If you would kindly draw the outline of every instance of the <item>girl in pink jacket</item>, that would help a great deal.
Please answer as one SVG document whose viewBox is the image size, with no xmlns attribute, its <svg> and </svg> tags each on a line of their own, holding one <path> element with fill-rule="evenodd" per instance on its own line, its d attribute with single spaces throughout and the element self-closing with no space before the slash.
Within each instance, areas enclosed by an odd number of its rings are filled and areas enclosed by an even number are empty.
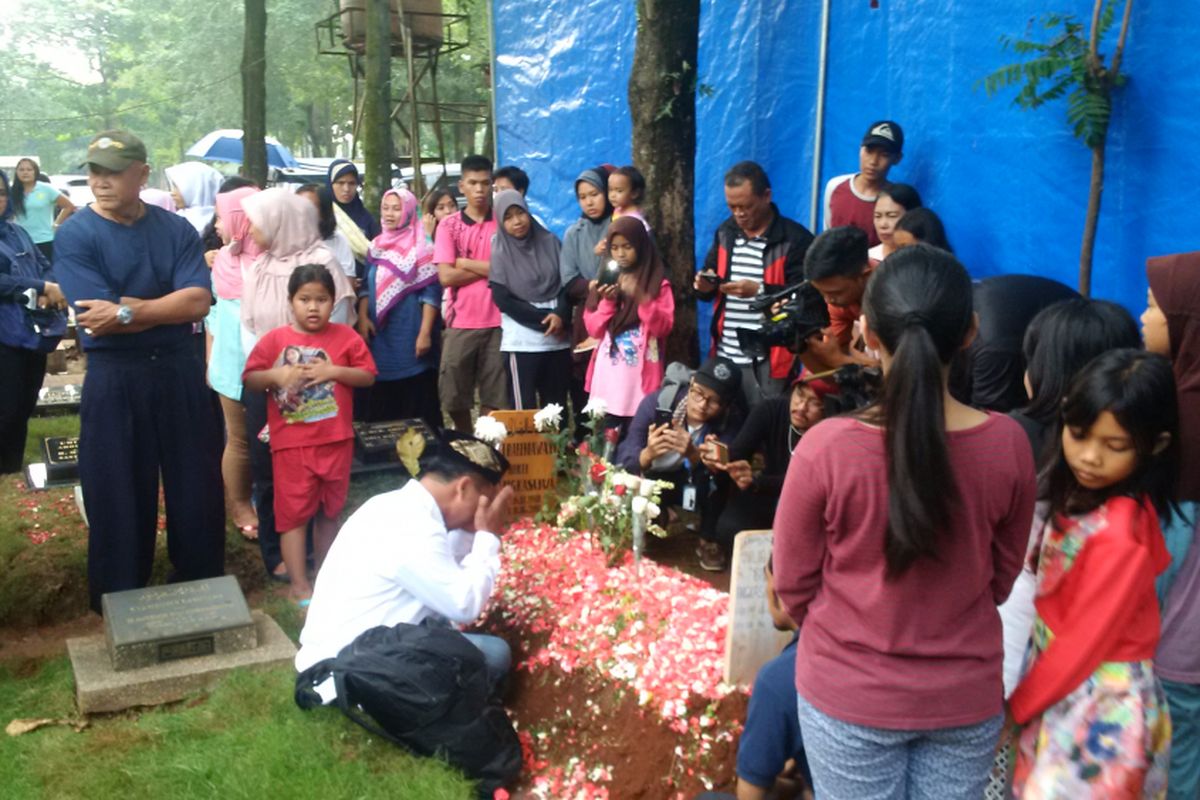
<svg viewBox="0 0 1200 800">
<path fill-rule="evenodd" d="M 663 375 L 664 340 L 674 323 L 674 298 L 658 251 L 643 225 L 634 217 L 625 217 L 612 221 L 607 238 L 609 252 L 619 271 L 614 284 L 591 280 L 584 319 L 588 335 L 599 341 L 589 366 L 586 388 L 592 397 L 603 399 L 610 417 L 606 427 L 625 426 L 644 396 L 659 389 Z"/>
</svg>

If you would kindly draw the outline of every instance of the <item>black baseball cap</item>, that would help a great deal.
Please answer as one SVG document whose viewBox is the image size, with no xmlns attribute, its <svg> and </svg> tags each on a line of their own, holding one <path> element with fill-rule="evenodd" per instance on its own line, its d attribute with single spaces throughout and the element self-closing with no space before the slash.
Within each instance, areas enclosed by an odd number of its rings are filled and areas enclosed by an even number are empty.
<svg viewBox="0 0 1200 800">
<path fill-rule="evenodd" d="M 902 128 L 898 123 L 888 120 L 883 120 L 872 123 L 867 130 L 862 140 L 862 146 L 868 147 L 875 146 L 882 147 L 894 154 L 900 154 L 903 150 L 904 136 Z"/>
<path fill-rule="evenodd" d="M 742 372 L 736 363 L 724 356 L 717 356 L 708 360 L 694 373 L 693 378 L 696 382 L 716 392 L 724 404 L 728 403 L 737 396 L 741 388 Z"/>
</svg>

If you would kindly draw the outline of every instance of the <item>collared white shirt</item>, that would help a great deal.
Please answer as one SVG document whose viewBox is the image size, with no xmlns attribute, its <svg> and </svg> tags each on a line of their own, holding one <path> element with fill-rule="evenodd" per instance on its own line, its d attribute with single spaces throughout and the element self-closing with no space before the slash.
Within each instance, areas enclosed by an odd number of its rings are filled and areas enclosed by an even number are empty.
<svg viewBox="0 0 1200 800">
<path fill-rule="evenodd" d="M 499 567 L 499 539 L 490 532 L 447 531 L 443 517 L 431 494 L 415 479 L 400 489 L 372 497 L 350 516 L 339 532 L 318 575 L 294 664 L 300 672 L 324 659 L 331 658 L 363 632 L 374 627 L 403 623 L 418 624 L 432 613 L 464 625 L 480 616 L 490 596 Z"/>
</svg>

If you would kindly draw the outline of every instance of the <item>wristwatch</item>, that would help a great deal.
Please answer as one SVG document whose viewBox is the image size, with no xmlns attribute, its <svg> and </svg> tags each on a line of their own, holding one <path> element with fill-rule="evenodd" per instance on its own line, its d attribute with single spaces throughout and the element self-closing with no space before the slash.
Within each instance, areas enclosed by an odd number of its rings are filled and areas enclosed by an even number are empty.
<svg viewBox="0 0 1200 800">
<path fill-rule="evenodd" d="M 134 318 L 134 312 L 131 306 L 125 305 L 120 305 L 117 310 L 116 317 L 118 323 L 124 326 L 131 324 Z"/>
</svg>

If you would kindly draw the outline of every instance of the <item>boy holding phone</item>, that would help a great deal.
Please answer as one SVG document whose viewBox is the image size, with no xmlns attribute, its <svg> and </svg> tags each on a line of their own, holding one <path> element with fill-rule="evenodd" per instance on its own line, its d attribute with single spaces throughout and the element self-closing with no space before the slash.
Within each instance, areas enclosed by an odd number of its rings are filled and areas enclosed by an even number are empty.
<svg viewBox="0 0 1200 800">
<path fill-rule="evenodd" d="M 701 519 L 699 552 L 702 567 L 716 572 L 725 568 L 724 551 L 715 539 L 715 523 L 720 514 L 723 497 L 713 480 L 713 472 L 702 463 L 701 448 L 707 440 L 729 440 L 736 434 L 741 415 L 732 413 L 741 392 L 742 372 L 730 359 L 719 356 L 709 360 L 687 380 L 648 396 L 642 401 L 616 454 L 616 463 L 630 472 L 673 483 L 675 487 L 664 494 L 664 506 L 677 506 L 688 511 L 700 511 Z M 667 371 L 668 380 L 681 365 L 672 364 Z"/>
</svg>

